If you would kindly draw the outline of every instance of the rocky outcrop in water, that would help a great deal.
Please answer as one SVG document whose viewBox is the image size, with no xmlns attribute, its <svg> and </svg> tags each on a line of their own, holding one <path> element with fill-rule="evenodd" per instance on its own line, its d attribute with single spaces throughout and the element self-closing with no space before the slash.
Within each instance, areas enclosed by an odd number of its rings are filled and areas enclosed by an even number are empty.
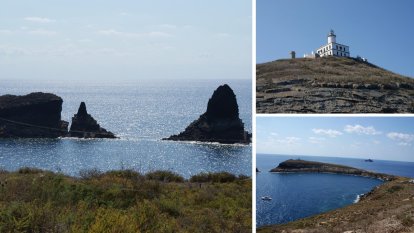
<svg viewBox="0 0 414 233">
<path fill-rule="evenodd" d="M 0 96 L 0 138 L 55 138 L 67 135 L 68 122 L 61 120 L 61 113 L 63 100 L 60 97 L 53 94 L 37 92 L 22 96 L 10 95 L 6 95 Z"/>
<path fill-rule="evenodd" d="M 353 175 L 369 177 L 388 181 L 393 180 L 397 177 L 390 175 L 381 173 L 377 173 L 364 170 L 347 166 L 326 163 L 310 161 L 302 160 L 299 159 L 295 160 L 291 159 L 285 161 L 281 163 L 275 168 L 271 169 L 270 172 L 298 173 L 302 172 L 311 173 L 330 173 L 350 175 Z"/>
<path fill-rule="evenodd" d="M 239 117 L 239 111 L 236 97 L 232 89 L 226 84 L 217 88 L 208 102 L 207 111 L 196 120 L 189 125 L 184 131 L 177 135 L 173 135 L 168 138 L 163 139 L 165 140 L 186 141 L 216 142 L 229 144 L 238 143 L 244 143 L 246 144 L 251 142 L 251 134 L 244 130 L 244 125 L 242 121 Z"/>
<path fill-rule="evenodd" d="M 329 57 L 311 59 L 284 59 L 257 65 L 256 90 L 256 107 L 257 113 L 414 113 L 414 79 L 393 73 L 370 63 L 351 58 Z"/>
<path fill-rule="evenodd" d="M 70 127 L 69 135 L 70 137 L 89 138 L 116 138 L 112 132 L 108 131 L 100 126 L 97 122 L 91 115 L 87 113 L 85 102 L 81 102 L 77 113 L 72 119 L 72 123 Z"/>
</svg>

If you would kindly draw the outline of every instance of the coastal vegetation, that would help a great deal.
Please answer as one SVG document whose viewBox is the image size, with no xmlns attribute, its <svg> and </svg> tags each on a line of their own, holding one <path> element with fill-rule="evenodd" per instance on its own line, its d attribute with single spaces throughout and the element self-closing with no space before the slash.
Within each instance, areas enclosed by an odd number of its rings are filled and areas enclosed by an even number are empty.
<svg viewBox="0 0 414 233">
<path fill-rule="evenodd" d="M 63 174 L 32 168 L 22 168 L 14 172 L 0 171 L 0 232 L 251 232 L 251 197 L 252 182 L 250 178 L 245 176 L 237 176 L 226 172 L 214 173 L 202 173 L 186 179 L 179 175 L 170 171 L 154 171 L 144 175 L 132 170 L 122 170 L 103 172 L 96 170 L 81 171 L 79 177 L 70 177 Z"/>
</svg>

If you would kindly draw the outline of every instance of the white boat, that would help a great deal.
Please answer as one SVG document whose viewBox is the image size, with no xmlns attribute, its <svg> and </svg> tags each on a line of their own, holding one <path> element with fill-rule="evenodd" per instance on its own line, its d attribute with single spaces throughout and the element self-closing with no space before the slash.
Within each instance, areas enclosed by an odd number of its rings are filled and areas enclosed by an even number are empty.
<svg viewBox="0 0 414 233">
<path fill-rule="evenodd" d="M 269 196 L 264 196 L 260 198 L 263 200 L 266 201 L 270 201 L 273 199 Z"/>
</svg>

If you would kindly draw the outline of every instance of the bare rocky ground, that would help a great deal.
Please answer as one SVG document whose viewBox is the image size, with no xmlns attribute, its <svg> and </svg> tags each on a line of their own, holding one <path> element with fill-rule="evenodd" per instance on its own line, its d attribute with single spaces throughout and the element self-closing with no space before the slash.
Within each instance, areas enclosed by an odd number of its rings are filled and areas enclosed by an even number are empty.
<svg viewBox="0 0 414 233">
<path fill-rule="evenodd" d="M 257 65 L 256 100 L 256 107 L 257 113 L 414 113 L 414 79 L 396 74 L 369 63 L 350 58 L 327 57 L 314 59 L 284 59 Z"/>
</svg>

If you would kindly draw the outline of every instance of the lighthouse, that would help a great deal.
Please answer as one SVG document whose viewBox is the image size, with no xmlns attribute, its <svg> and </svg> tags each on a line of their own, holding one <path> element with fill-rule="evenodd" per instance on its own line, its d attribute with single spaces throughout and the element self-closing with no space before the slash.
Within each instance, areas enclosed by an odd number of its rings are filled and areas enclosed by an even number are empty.
<svg viewBox="0 0 414 233">
<path fill-rule="evenodd" d="M 337 43 L 336 40 L 336 36 L 334 32 L 334 30 L 330 30 L 330 31 L 327 37 L 328 41 L 328 43 L 327 44 L 322 46 L 316 50 L 318 52 L 316 52 L 320 57 L 331 56 L 346 57 L 350 57 L 350 55 L 349 46 Z"/>
<path fill-rule="evenodd" d="M 336 43 L 336 35 L 335 35 L 333 30 L 330 30 L 330 33 L 328 35 L 328 44 L 332 43 Z"/>
</svg>

